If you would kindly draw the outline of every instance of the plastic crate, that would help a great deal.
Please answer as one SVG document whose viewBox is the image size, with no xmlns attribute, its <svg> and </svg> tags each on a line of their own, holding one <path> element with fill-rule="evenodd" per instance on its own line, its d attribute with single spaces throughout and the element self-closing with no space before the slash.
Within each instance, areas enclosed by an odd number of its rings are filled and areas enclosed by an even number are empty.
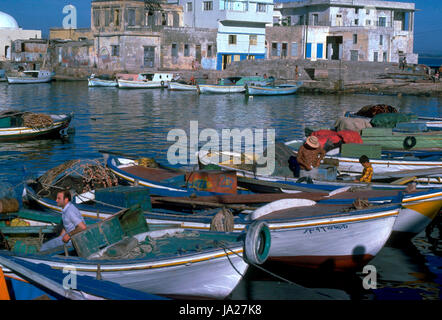
<svg viewBox="0 0 442 320">
<path fill-rule="evenodd" d="M 99 201 L 123 208 L 128 208 L 134 205 L 139 204 L 143 211 L 150 211 L 152 208 L 150 198 L 150 194 L 149 189 L 145 187 L 125 186 L 110 187 L 112 188 L 99 189 L 95 191 L 95 199 Z"/>
</svg>

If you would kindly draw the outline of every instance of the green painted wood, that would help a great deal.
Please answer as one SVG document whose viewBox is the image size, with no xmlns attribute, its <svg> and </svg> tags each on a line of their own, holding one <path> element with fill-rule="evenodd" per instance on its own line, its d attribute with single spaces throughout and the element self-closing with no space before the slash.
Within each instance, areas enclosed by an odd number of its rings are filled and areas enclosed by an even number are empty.
<svg viewBox="0 0 442 320">
<path fill-rule="evenodd" d="M 379 158 L 381 157 L 382 147 L 379 145 L 374 145 L 366 144 L 364 140 L 364 144 L 343 144 L 341 147 L 341 156 L 346 157 L 354 157 L 358 158 L 363 155 L 365 155 L 370 159 Z"/>
</svg>

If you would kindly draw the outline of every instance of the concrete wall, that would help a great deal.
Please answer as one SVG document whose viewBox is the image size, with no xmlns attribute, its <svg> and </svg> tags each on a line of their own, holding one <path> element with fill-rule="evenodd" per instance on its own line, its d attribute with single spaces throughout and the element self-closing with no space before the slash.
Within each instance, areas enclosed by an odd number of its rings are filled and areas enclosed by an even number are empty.
<svg viewBox="0 0 442 320">
<path fill-rule="evenodd" d="M 265 60 L 257 62 L 255 61 L 244 61 L 236 62 L 229 66 L 225 71 L 230 75 L 255 75 L 256 72 L 260 75 L 266 74 L 280 80 L 295 80 L 295 69 L 297 65 L 301 76 L 298 80 L 312 80 L 312 75 L 315 80 L 325 80 L 336 82 L 340 80 L 345 81 L 367 81 L 367 79 L 374 80 L 386 73 L 399 71 L 397 64 L 388 63 L 384 63 L 341 61 L 315 61 L 291 59 L 281 59 L 279 60 Z"/>
<path fill-rule="evenodd" d="M 77 41 L 55 42 L 51 45 L 51 60 L 53 67 L 74 68 L 88 68 L 93 67 L 96 61 L 95 56 L 94 40 L 88 40 L 86 41 Z"/>
<path fill-rule="evenodd" d="M 83 38 L 86 39 L 93 39 L 93 33 L 91 29 L 71 29 L 55 28 L 51 28 L 50 31 L 49 39 L 53 40 L 57 39 L 78 41 Z"/>
<path fill-rule="evenodd" d="M 6 54 L 12 54 L 12 41 L 20 39 L 41 39 L 41 30 L 34 30 L 12 29 L 0 29 L 0 61 L 7 60 Z M 10 59 L 10 55 L 8 59 Z"/>
<path fill-rule="evenodd" d="M 190 28 L 165 28 L 161 35 L 161 68 L 164 69 L 190 70 L 199 69 L 199 68 L 208 70 L 212 69 L 216 69 L 216 55 L 217 51 L 216 42 L 217 29 L 204 29 L 200 28 L 196 29 Z M 200 45 L 201 53 L 201 60 L 198 62 L 196 49 Z M 172 44 L 176 45 L 176 52 L 177 56 L 172 56 Z M 211 47 L 211 53 L 208 51 L 210 45 Z M 187 45 L 187 52 L 185 52 L 185 46 Z"/>
<path fill-rule="evenodd" d="M 15 62 L 42 62 L 49 59 L 48 50 L 48 41 L 44 40 L 16 40 L 12 42 L 11 60 Z"/>
</svg>

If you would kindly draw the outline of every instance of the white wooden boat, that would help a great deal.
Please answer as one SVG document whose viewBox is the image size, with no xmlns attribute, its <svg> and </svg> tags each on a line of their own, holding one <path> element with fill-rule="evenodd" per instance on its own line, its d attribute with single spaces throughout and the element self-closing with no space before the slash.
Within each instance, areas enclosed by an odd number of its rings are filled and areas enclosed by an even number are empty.
<svg viewBox="0 0 442 320">
<path fill-rule="evenodd" d="M 183 230 L 179 228 L 150 231 L 144 219 L 140 218 L 141 210 L 132 208 L 120 212 L 110 218 L 90 226 L 85 230 L 72 236 L 74 248 L 67 257 L 63 247 L 36 254 L 23 254 L 17 253 L 15 257 L 26 261 L 48 265 L 53 269 L 60 270 L 68 266 L 76 271 L 78 275 L 97 277 L 137 291 L 177 298 L 209 298 L 222 299 L 228 296 L 242 278 L 248 267 L 246 260 L 257 254 L 264 262 L 270 246 L 270 237 L 261 238 L 260 233 L 269 233 L 267 225 L 258 222 L 244 235 L 240 233 L 227 233 Z"/>
<path fill-rule="evenodd" d="M 185 84 L 177 82 L 172 81 L 174 82 L 169 82 L 168 88 L 169 90 L 186 91 L 197 91 L 197 87 L 198 86 L 194 85 Z"/>
<path fill-rule="evenodd" d="M 198 94 L 205 94 L 209 93 L 216 94 L 237 93 L 242 93 L 246 90 L 244 86 L 242 85 L 214 85 L 205 84 L 201 84 L 197 85 Z"/>
<path fill-rule="evenodd" d="M 247 85 L 246 88 L 246 95 L 252 96 L 257 95 L 265 95 L 263 96 L 272 95 L 288 95 L 293 94 L 299 89 L 300 85 L 282 84 L 283 85 L 273 86 L 259 86 Z"/>
<path fill-rule="evenodd" d="M 169 82 L 173 80 L 173 74 L 169 73 L 152 73 L 154 74 L 146 73 L 142 73 L 137 75 L 135 78 L 125 77 L 118 75 L 118 87 L 121 88 L 135 88 L 133 89 L 140 88 L 138 89 L 147 88 L 163 88 L 167 87 Z"/>
<path fill-rule="evenodd" d="M 88 78 L 88 86 L 91 87 L 116 87 L 118 86 L 118 82 L 116 80 L 112 80 L 100 79 L 99 77 L 95 77 L 95 75 L 90 75 L 92 76 Z"/>
<path fill-rule="evenodd" d="M 53 73 L 51 71 L 45 70 L 30 70 L 28 71 L 23 71 L 23 75 L 19 76 L 7 76 L 8 83 L 11 84 L 23 84 L 42 83 L 46 83 L 52 81 L 53 77 Z"/>
</svg>

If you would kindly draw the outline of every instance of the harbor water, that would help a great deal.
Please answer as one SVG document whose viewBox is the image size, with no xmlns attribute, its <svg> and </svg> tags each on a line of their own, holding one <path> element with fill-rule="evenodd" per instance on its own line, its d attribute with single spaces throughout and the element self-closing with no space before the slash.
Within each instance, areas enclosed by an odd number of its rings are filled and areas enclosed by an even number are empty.
<svg viewBox="0 0 442 320">
<path fill-rule="evenodd" d="M 166 164 L 168 148 L 175 142 L 166 140 L 171 129 L 180 129 L 189 134 L 190 121 L 198 121 L 198 130 L 213 129 L 221 134 L 222 129 L 275 129 L 277 140 L 287 141 L 303 137 L 305 127 L 328 127 L 347 111 L 356 111 L 365 105 L 382 103 L 392 105 L 402 112 L 410 112 L 427 117 L 442 117 L 442 98 L 429 97 L 372 95 L 300 95 L 269 97 L 246 97 L 242 94 L 220 95 L 199 95 L 193 92 L 173 92 L 161 89 L 124 90 L 114 88 L 88 88 L 86 82 L 55 82 L 51 84 L 21 85 L 0 84 L 0 111 L 14 109 L 51 114 L 75 113 L 71 126 L 75 129 L 68 140 L 40 140 L 20 142 L 5 142 L 0 144 L 0 183 L 3 190 L 8 186 L 13 189 L 17 198 L 21 197 L 22 183 L 25 179 L 72 159 L 93 159 L 102 158 L 101 150 L 113 151 L 136 157 L 153 157 Z M 365 289 L 363 285 L 365 274 L 363 270 L 347 273 L 335 273 L 307 270 L 275 264 L 264 264 L 265 271 L 252 267 L 232 294 L 232 299 L 303 299 L 402 300 L 441 300 L 442 264 L 439 219 L 410 242 L 385 247 L 370 263 L 376 270 L 376 288 Z"/>
</svg>

